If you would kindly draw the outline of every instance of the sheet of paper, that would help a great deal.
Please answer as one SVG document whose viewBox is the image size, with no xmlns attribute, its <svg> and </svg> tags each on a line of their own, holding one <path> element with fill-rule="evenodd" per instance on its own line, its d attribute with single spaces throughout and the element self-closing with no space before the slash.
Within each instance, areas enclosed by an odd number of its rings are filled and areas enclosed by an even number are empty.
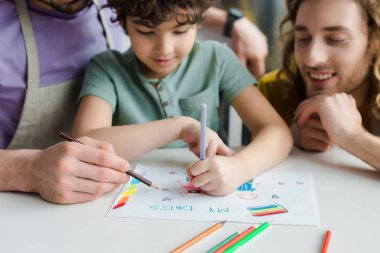
<svg viewBox="0 0 380 253">
<path fill-rule="evenodd" d="M 201 221 L 220 221 L 258 223 L 270 221 L 274 224 L 305 225 L 320 226 L 319 213 L 311 174 L 301 174 L 269 172 L 263 174 L 251 181 L 244 184 L 233 193 L 227 196 L 219 197 L 210 196 L 203 193 L 197 193 L 191 186 L 184 168 L 160 167 L 137 165 L 134 171 L 155 183 L 160 189 L 158 190 L 148 187 L 136 179 L 131 179 L 121 190 L 106 216 L 113 217 L 119 217 L 186 220 Z"/>
</svg>

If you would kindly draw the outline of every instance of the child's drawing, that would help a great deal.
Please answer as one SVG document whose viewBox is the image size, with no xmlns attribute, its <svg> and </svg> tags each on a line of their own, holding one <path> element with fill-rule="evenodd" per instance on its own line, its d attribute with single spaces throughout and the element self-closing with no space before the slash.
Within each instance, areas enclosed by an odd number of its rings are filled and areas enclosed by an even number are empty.
<svg viewBox="0 0 380 253">
<path fill-rule="evenodd" d="M 221 221 L 226 220 L 233 222 L 262 223 L 270 218 L 273 224 L 320 225 L 319 216 L 312 178 L 310 174 L 300 174 L 267 172 L 248 182 L 239 187 L 235 192 L 227 196 L 217 197 L 207 195 L 191 185 L 184 168 L 151 167 L 138 165 L 134 171 L 147 178 L 161 189 L 158 190 L 148 187 L 137 180 L 133 179 L 123 187 L 106 216 L 113 217 L 122 217 L 164 219 L 210 221 Z"/>
</svg>

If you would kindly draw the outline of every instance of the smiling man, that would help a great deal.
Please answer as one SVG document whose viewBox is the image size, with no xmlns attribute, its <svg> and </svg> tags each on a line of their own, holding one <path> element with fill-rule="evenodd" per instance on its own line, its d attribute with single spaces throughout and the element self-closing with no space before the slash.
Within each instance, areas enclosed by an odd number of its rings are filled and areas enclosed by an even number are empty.
<svg viewBox="0 0 380 253">
<path fill-rule="evenodd" d="M 265 95 L 291 128 L 294 140 L 296 145 L 306 150 L 317 151 L 324 151 L 335 145 L 351 153 L 374 167 L 380 171 L 380 140 L 379 136 L 380 102 L 380 2 L 368 0 L 287 0 L 288 13 L 282 23 L 282 28 L 289 24 L 291 29 L 289 33 L 282 31 L 282 35 L 285 40 L 283 63 L 283 69 L 266 75 L 260 80 L 259 88 Z"/>
</svg>

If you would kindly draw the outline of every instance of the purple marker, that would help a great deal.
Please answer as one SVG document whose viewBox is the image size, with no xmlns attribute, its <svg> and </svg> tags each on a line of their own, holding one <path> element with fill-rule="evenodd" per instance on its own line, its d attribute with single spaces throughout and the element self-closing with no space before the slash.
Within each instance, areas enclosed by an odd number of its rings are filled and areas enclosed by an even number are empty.
<svg viewBox="0 0 380 253">
<path fill-rule="evenodd" d="M 201 127 L 200 146 L 200 160 L 204 160 L 206 157 L 206 149 L 205 145 L 206 139 L 206 120 L 207 116 L 206 113 L 207 109 L 207 105 L 204 103 L 202 103 L 201 106 Z"/>
</svg>

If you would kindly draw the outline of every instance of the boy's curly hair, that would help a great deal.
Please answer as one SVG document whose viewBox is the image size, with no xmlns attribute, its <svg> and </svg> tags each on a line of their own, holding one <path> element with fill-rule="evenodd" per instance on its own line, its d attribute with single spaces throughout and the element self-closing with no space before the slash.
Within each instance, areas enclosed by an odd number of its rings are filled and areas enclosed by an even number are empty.
<svg viewBox="0 0 380 253">
<path fill-rule="evenodd" d="M 111 21 L 115 22 L 119 22 L 125 29 L 126 25 L 126 20 L 127 16 L 136 17 L 140 18 L 139 23 L 148 27 L 153 28 L 161 24 L 161 23 L 175 18 L 179 24 L 201 24 L 204 20 L 204 14 L 207 9 L 217 2 L 217 0 L 109 0 L 105 7 L 109 7 L 118 15 Z M 178 10 L 183 10 L 183 14 L 178 15 Z"/>
</svg>

